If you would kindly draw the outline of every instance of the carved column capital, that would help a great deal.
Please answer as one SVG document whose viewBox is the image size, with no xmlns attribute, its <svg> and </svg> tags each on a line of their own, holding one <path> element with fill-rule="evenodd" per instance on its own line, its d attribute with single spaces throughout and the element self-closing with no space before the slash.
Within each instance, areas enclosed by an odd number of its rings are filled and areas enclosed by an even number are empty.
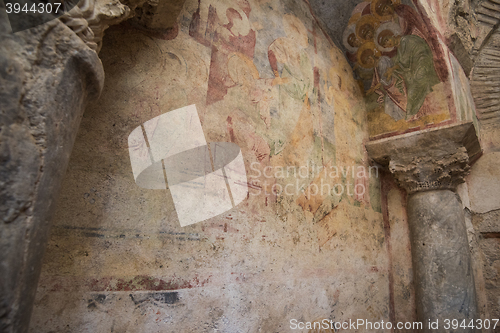
<svg viewBox="0 0 500 333">
<path fill-rule="evenodd" d="M 370 142 L 365 145 L 371 159 L 376 163 L 389 170 L 394 176 L 399 185 L 410 193 L 440 189 L 447 189 L 454 190 L 457 185 L 465 181 L 465 177 L 470 169 L 470 164 L 480 156 L 481 150 L 473 123 L 467 123 L 458 125 L 454 125 L 412 133 Z"/>
<path fill-rule="evenodd" d="M 464 146 L 456 149 L 455 153 L 439 156 L 439 153 L 432 156 L 416 156 L 410 159 L 400 158 L 396 157 L 389 162 L 389 170 L 394 176 L 399 185 L 410 193 L 429 190 L 440 189 L 449 189 L 454 190 L 458 184 L 464 182 L 469 169 L 469 157 Z"/>
<path fill-rule="evenodd" d="M 155 31 L 160 31 L 161 34 L 171 31 L 177 33 L 177 18 L 184 5 L 185 0 L 172 0 L 168 1 L 148 0 L 80 0 L 80 2 L 69 11 L 59 18 L 64 24 L 74 31 L 76 35 L 82 39 L 88 47 L 97 52 L 101 49 L 104 32 L 109 26 L 115 25 L 136 15 L 135 23 L 140 26 L 148 30 Z"/>
<path fill-rule="evenodd" d="M 101 47 L 104 32 L 109 26 L 117 24 L 132 16 L 135 8 L 144 4 L 145 0 L 131 0 L 125 5 L 118 0 L 82 0 L 68 12 L 59 18 L 65 24 L 72 30 L 87 44 L 87 46 L 97 52 L 99 52 Z"/>
</svg>

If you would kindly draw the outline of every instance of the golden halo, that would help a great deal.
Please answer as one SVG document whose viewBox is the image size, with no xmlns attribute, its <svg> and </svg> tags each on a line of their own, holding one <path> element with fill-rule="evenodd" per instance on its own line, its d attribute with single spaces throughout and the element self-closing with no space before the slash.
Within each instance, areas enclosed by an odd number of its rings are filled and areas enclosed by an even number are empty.
<svg viewBox="0 0 500 333">
<path fill-rule="evenodd" d="M 250 74 L 253 78 L 255 80 L 259 79 L 259 73 L 253 61 L 246 56 L 240 53 L 236 52 L 229 55 L 228 60 L 228 71 L 229 75 L 233 81 L 241 83 L 242 79 L 242 75 L 246 73 Z"/>
<path fill-rule="evenodd" d="M 355 31 L 355 25 L 351 25 L 346 28 L 346 29 L 343 34 L 343 43 L 347 50 L 352 53 L 356 53 L 359 47 L 355 45 L 350 45 L 352 44 L 350 42 L 352 38 L 357 39 L 357 37 Z"/>
<path fill-rule="evenodd" d="M 379 21 L 372 15 L 365 15 L 360 18 L 356 24 L 356 34 L 359 39 L 363 41 L 373 41 L 373 40 L 375 36 L 375 32 L 379 25 Z M 366 35 L 368 29 L 372 31 L 372 35 L 371 37 Z"/>
<path fill-rule="evenodd" d="M 383 15 L 377 11 L 379 4 L 384 3 L 382 2 L 390 3 L 390 5 L 394 7 L 396 5 L 400 4 L 401 0 L 372 0 L 370 7 L 372 15 L 377 18 L 380 22 L 384 22 L 392 20 L 395 14 L 394 11 L 392 14 L 384 15 Z"/>
<path fill-rule="evenodd" d="M 376 32 L 376 36 L 374 41 L 378 49 L 383 52 L 389 52 L 395 49 L 395 46 L 387 48 L 383 47 L 380 43 L 381 42 L 381 38 L 385 35 L 400 36 L 402 33 L 401 29 L 399 25 L 399 24 L 392 22 L 387 22 L 380 25 Z"/>
<path fill-rule="evenodd" d="M 361 14 L 359 11 L 358 13 L 354 13 L 350 18 L 348 22 L 348 26 L 351 25 L 353 25 L 357 23 L 357 21 L 361 18 Z"/>
<path fill-rule="evenodd" d="M 356 55 L 358 63 L 361 67 L 368 69 L 370 68 L 374 68 L 375 64 L 375 62 L 369 62 L 370 57 L 380 58 L 381 54 L 381 53 L 376 47 L 375 43 L 373 42 L 366 42 L 359 48 Z"/>
</svg>

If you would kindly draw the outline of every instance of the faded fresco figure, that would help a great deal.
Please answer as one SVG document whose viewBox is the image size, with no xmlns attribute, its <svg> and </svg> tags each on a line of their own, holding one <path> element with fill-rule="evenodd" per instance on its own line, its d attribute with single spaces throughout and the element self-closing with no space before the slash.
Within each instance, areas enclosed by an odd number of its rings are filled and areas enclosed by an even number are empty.
<svg viewBox="0 0 500 333">
<path fill-rule="evenodd" d="M 391 57 L 396 53 L 387 53 L 381 52 L 379 48 L 375 47 L 374 43 L 376 34 L 378 30 L 380 23 L 373 15 L 366 15 L 364 16 L 357 16 L 358 20 L 351 24 L 351 26 L 346 29 L 346 34 L 350 32 L 349 36 L 346 36 L 346 41 L 349 46 L 347 55 L 349 60 L 353 63 L 356 77 L 361 88 L 366 91 L 371 87 L 374 76 L 376 75 L 374 71 L 378 59 L 382 54 Z"/>
<path fill-rule="evenodd" d="M 300 115 L 303 109 L 308 107 L 308 99 L 312 95 L 313 83 L 313 68 L 310 59 L 306 50 L 309 44 L 307 30 L 303 23 L 295 16 L 288 14 L 283 16 L 283 25 L 286 35 L 275 40 L 268 48 L 268 53 L 269 61 L 275 77 L 272 84 L 279 87 L 279 111 L 275 114 L 270 113 L 267 117 L 270 117 L 272 131 L 269 130 L 271 150 L 271 154 L 276 155 L 282 151 L 289 140 L 292 132 L 296 126 Z M 283 116 L 285 109 L 287 117 Z M 265 119 L 267 115 L 263 115 Z"/>
<path fill-rule="evenodd" d="M 236 1 L 228 1 L 209 3 L 207 22 L 206 27 L 204 27 L 200 16 L 201 8 L 201 1 L 198 2 L 198 10 L 193 14 L 189 28 L 189 35 L 201 44 L 211 48 L 211 57 L 206 105 L 210 105 L 218 101 L 223 100 L 227 93 L 228 89 L 235 84 L 231 79 L 227 70 L 227 63 L 230 54 L 237 52 L 245 55 L 253 60 L 254 51 L 256 40 L 256 33 L 250 26 L 249 17 L 251 10 L 249 3 L 245 0 L 240 0 Z"/>
<path fill-rule="evenodd" d="M 375 42 L 376 49 L 381 51 L 382 56 L 374 60 L 376 64 L 374 67 L 374 75 L 371 88 L 365 93 L 368 95 L 375 93 L 379 96 L 377 102 L 384 105 L 384 112 L 397 121 L 406 118 L 407 98 L 407 91 L 405 83 L 401 76 L 395 75 L 389 75 L 389 70 L 394 66 L 394 62 L 389 55 L 397 53 L 395 46 L 387 45 L 381 45 L 381 41 L 385 40 L 386 36 L 393 36 L 401 32 L 398 24 L 390 22 L 381 25 L 377 31 L 377 38 Z"/>
<path fill-rule="evenodd" d="M 362 16 L 356 24 L 356 34 L 357 38 L 364 42 L 369 42 L 373 41 L 375 36 L 375 32 L 379 25 L 379 23 L 376 18 L 370 15 L 365 15 L 367 16 Z"/>
<path fill-rule="evenodd" d="M 270 148 L 264 137 L 266 126 L 259 113 L 260 109 L 267 106 L 269 98 L 268 92 L 272 79 L 260 79 L 258 70 L 251 59 L 240 53 L 234 53 L 229 56 L 228 65 L 228 73 L 235 85 L 228 89 L 228 93 L 224 100 L 225 107 L 230 112 L 225 120 L 227 133 L 231 142 L 238 144 L 243 153 L 247 170 L 258 170 L 261 176 L 248 178 L 249 200 L 245 203 L 255 214 L 259 213 L 259 207 L 272 205 L 276 200 L 276 195 L 272 189 L 276 182 L 274 178 L 264 177 L 264 169 L 270 166 Z"/>
<path fill-rule="evenodd" d="M 393 49 L 397 50 L 396 56 L 391 59 L 385 55 L 376 60 L 374 56 L 370 61 L 369 65 L 377 63 L 375 67 L 375 75 L 372 88 L 366 92 L 369 94 L 375 92 L 380 95 L 378 102 L 385 104 L 385 112 L 396 120 L 404 119 L 411 120 L 419 111 L 424 104 L 426 96 L 432 91 L 432 87 L 440 82 L 435 71 L 433 62 L 432 53 L 427 43 L 421 37 L 414 35 L 402 36 L 395 34 L 390 25 L 382 26 L 383 30 L 378 33 L 377 40 L 378 47 L 385 51 Z M 380 90 L 383 86 L 386 97 L 382 98 Z M 405 118 L 402 113 L 406 113 Z"/>
<path fill-rule="evenodd" d="M 416 126 L 422 126 L 451 119 L 445 91 L 448 74 L 446 65 L 441 55 L 442 51 L 436 37 L 426 25 L 415 9 L 410 6 L 401 4 L 399 0 L 374 0 L 369 2 L 362 2 L 354 9 L 343 36 L 343 43 L 346 49 L 346 56 L 352 64 L 356 78 L 362 90 L 365 94 L 372 126 L 370 130 L 372 135 L 395 132 L 402 132 Z"/>
<path fill-rule="evenodd" d="M 395 46 L 398 51 L 394 61 L 394 67 L 387 69 L 385 76 L 388 78 L 392 77 L 393 73 L 401 75 L 405 83 L 407 94 L 407 120 L 416 115 L 422 106 L 427 95 L 432 91 L 432 87 L 440 82 L 435 70 L 431 51 L 427 43 L 421 37 L 414 35 L 406 36 L 388 36 L 383 38 L 381 45 L 385 47 Z"/>
<path fill-rule="evenodd" d="M 430 47 L 432 52 L 436 72 L 441 81 L 445 81 L 448 76 L 447 67 L 444 61 L 445 57 L 444 53 L 439 44 L 436 37 L 433 33 L 433 28 L 426 25 L 416 10 L 409 6 L 404 4 L 401 4 L 399 0 L 374 0 L 370 6 L 370 10 L 377 19 L 381 22 L 393 22 L 399 24 L 402 35 L 416 35 L 424 39 Z"/>
<path fill-rule="evenodd" d="M 384 105 L 384 112 L 397 121 L 406 118 L 406 113 L 407 97 L 406 87 L 403 80 L 398 76 L 395 75 L 387 76 L 388 70 L 393 67 L 393 62 L 388 56 L 382 56 L 378 61 L 375 71 L 374 86 L 367 91 L 367 95 L 376 92 L 379 96 L 377 102 Z M 382 91 L 382 86 L 384 90 Z"/>
</svg>

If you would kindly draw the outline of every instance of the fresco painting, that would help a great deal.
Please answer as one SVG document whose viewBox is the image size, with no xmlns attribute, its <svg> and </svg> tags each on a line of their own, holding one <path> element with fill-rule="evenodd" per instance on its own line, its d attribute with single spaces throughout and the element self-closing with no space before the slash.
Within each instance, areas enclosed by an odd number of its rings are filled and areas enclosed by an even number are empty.
<svg viewBox="0 0 500 333">
<path fill-rule="evenodd" d="M 200 0 L 198 2 L 198 8 L 192 16 L 191 23 L 189 27 L 189 35 L 204 45 L 211 48 L 210 74 L 208 84 L 207 99 L 206 103 L 209 105 L 222 99 L 227 93 L 228 88 L 235 84 L 231 79 L 227 70 L 227 66 L 229 55 L 234 52 L 238 52 L 243 54 L 250 58 L 253 58 L 256 36 L 255 31 L 251 29 L 248 17 L 251 10 L 249 3 L 245 0 L 241 0 L 233 2 L 215 2 L 209 4 L 205 31 L 202 33 L 201 19 L 200 14 L 202 4 Z"/>
<path fill-rule="evenodd" d="M 77 163 L 69 167 L 64 203 L 58 213 L 56 233 L 48 248 L 50 261 L 41 280 L 42 298 L 51 293 L 53 311 L 73 319 L 75 305 L 81 306 L 85 328 L 89 318 L 104 318 L 95 321 L 101 330 L 143 331 L 145 323 L 161 324 L 163 331 L 199 331 L 198 323 L 214 322 L 225 331 L 274 331 L 278 318 L 300 316 L 310 320 L 330 314 L 332 308 L 341 309 L 345 318 L 387 318 L 387 294 L 388 278 L 387 245 L 382 220 L 379 178 L 351 172 L 355 166 L 369 167 L 363 143 L 369 140 L 366 104 L 362 92 L 342 51 L 326 36 L 312 16 L 306 1 L 284 0 L 187 0 L 177 20 L 179 28 L 175 39 L 160 38 L 132 29 L 108 29 L 107 41 L 101 53 L 107 77 L 101 103 L 86 112 L 75 147 Z M 168 191 L 144 190 L 135 184 L 131 170 L 127 137 L 138 125 L 167 112 L 192 104 L 196 105 L 206 142 L 233 142 L 240 147 L 248 174 L 249 196 L 238 206 L 216 217 L 183 228 L 179 226 L 174 203 Z M 206 312 L 192 312 L 192 306 L 219 309 L 234 309 L 235 300 L 242 311 L 216 318 Z M 314 190 L 337 186 L 365 186 L 366 192 L 336 194 Z M 127 308 L 125 314 L 147 314 L 137 321 L 137 316 L 114 317 L 116 306 Z M 320 171 L 335 168 L 349 168 L 334 178 Z M 156 291 L 171 303 L 150 300 L 149 293 Z M 37 322 L 49 327 L 48 317 L 42 310 L 37 317 Z M 95 293 L 107 295 L 104 303 L 89 301 Z M 262 307 L 254 307 L 266 294 L 275 295 Z M 265 319 L 248 321 L 244 316 L 253 306 L 254 316 Z M 147 156 L 148 147 L 141 141 L 135 146 Z M 351 277 L 366 274 L 368 279 L 357 281 Z M 291 169 L 290 175 L 279 173 L 280 168 Z M 278 192 L 290 183 L 289 193 Z M 283 303 L 300 305 L 283 309 Z M 102 148 L 94 150 L 96 142 L 102 142 Z M 321 310 L 314 310 L 320 298 L 321 302 Z M 369 305 L 357 300 L 370 299 Z M 146 313 L 151 305 L 156 311 Z M 81 212 L 77 220 L 72 215 Z M 72 198 L 81 194 L 82 200 Z"/>
<path fill-rule="evenodd" d="M 187 2 L 180 22 L 189 22 L 188 33 L 192 40 L 209 53 L 209 67 L 205 99 L 199 108 L 203 113 L 200 117 L 205 128 L 211 128 L 207 135 L 207 141 L 231 141 L 241 146 L 247 169 L 261 176 L 249 178 L 249 197 L 246 203 L 248 209 L 256 214 L 275 209 L 286 201 L 304 211 L 315 225 L 324 230 L 320 232 L 323 244 L 334 235 L 333 229 L 323 220 L 330 211 L 339 205 L 357 206 L 369 204 L 368 192 L 350 198 L 346 193 L 337 198 L 331 194 L 311 194 L 310 187 L 328 183 L 332 186 L 340 181 L 312 171 L 305 177 L 264 177 L 264 170 L 310 165 L 318 168 L 335 166 L 339 162 L 347 164 L 362 164 L 367 162 L 361 150 L 353 155 L 353 149 L 337 151 L 335 110 L 349 110 L 357 114 L 355 122 L 340 125 L 342 131 L 352 128 L 352 140 L 361 147 L 363 138 L 354 132 L 355 128 L 364 122 L 365 111 L 359 102 L 359 89 L 348 70 L 338 70 L 349 66 L 339 50 L 333 47 L 312 16 L 296 17 L 293 6 L 303 6 L 302 14 L 309 12 L 306 4 L 277 1 L 260 1 L 251 5 L 247 0 L 231 1 L 200 1 Z M 275 188 L 297 181 L 295 194 L 291 196 L 279 195 Z M 270 7 L 284 13 L 273 21 L 262 21 Z M 351 174 L 340 180 L 343 184 L 348 183 L 369 185 L 368 179 L 352 179 Z M 318 54 L 318 49 L 330 49 L 330 57 Z"/>
<path fill-rule="evenodd" d="M 426 25 L 419 14 L 411 5 L 403 4 L 398 0 L 375 0 L 362 2 L 354 9 L 343 35 L 343 43 L 346 49 L 346 56 L 352 64 L 358 82 L 365 95 L 368 109 L 369 131 L 371 139 L 389 135 L 400 134 L 411 130 L 424 128 L 448 121 L 453 118 L 448 98 L 450 87 L 448 68 L 442 48 L 434 31 Z"/>
</svg>

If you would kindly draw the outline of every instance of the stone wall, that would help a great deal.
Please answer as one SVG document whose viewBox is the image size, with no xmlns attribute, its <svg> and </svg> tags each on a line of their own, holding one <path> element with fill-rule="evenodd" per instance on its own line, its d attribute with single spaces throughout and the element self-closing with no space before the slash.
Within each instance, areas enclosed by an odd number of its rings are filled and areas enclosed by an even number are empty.
<svg viewBox="0 0 500 333">
<path fill-rule="evenodd" d="M 335 321 L 366 319 L 373 321 L 413 320 L 415 313 L 408 231 L 402 204 L 404 196 L 389 179 L 383 186 L 393 189 L 380 198 L 380 174 L 369 168 L 363 144 L 368 138 L 366 111 L 361 91 L 342 52 L 328 39 L 315 20 L 306 1 L 199 1 L 187 0 L 177 17 L 177 29 L 147 29 L 131 21 L 109 29 L 100 54 L 107 77 L 102 97 L 85 111 L 64 182 L 40 281 L 31 328 L 33 332 L 179 331 L 184 332 L 218 331 L 288 332 L 291 319 L 310 322 L 324 317 Z M 135 128 L 161 114 L 195 103 L 207 142 L 233 142 L 241 148 L 247 172 L 249 195 L 241 204 L 223 214 L 186 227 L 180 227 L 170 189 L 149 191 L 136 185 L 131 167 L 128 137 Z"/>
<path fill-rule="evenodd" d="M 498 195 L 500 187 L 500 171 L 498 167 L 498 126 L 491 123 L 482 126 L 481 133 L 481 139 L 484 149 L 483 156 L 472 166 L 471 171 L 463 190 L 464 208 L 468 213 L 470 222 L 469 227 L 469 239 L 471 246 L 471 250 L 475 260 L 476 287 L 478 291 L 478 302 L 483 318 L 497 318 L 500 314 L 499 297 L 500 293 L 498 263 L 500 231 L 499 218 L 500 204 Z"/>
<path fill-rule="evenodd" d="M 289 331 L 291 318 L 300 321 L 328 320 L 416 321 L 415 295 L 405 192 L 383 171 L 369 167 L 363 145 L 370 139 L 471 119 L 478 130 L 484 155 L 476 161 L 466 182 L 458 188 L 465 214 L 480 318 L 498 318 L 499 192 L 500 174 L 496 161 L 499 149 L 497 88 L 497 24 L 500 16 L 491 1 L 466 2 L 404 1 L 394 17 L 403 27 L 402 7 L 417 9 L 439 44 L 448 77 L 442 84 L 440 103 L 446 102 L 450 117 L 423 119 L 430 114 L 395 121 L 366 98 L 371 87 L 360 87 L 347 60 L 343 29 L 355 21 L 357 3 L 349 1 L 328 4 L 312 1 L 314 16 L 307 1 L 172 1 L 163 3 L 138 1 L 110 2 L 86 0 L 70 14 L 29 31 L 11 34 L 4 19 L 1 26 L 0 60 L 6 65 L 0 75 L 1 95 L 2 199 L 0 314 L 0 331 L 26 331 L 51 218 L 85 103 L 98 95 L 102 85 L 101 65 L 94 50 L 100 51 L 107 77 L 103 96 L 86 110 L 66 174 L 40 282 L 31 332 L 178 330 L 183 331 Z M 248 196 L 235 208 L 202 222 L 180 228 L 173 183 L 166 178 L 166 189 L 143 189 L 130 163 L 132 151 L 149 159 L 149 143 L 131 146 L 130 135 L 136 128 L 148 133 L 152 118 L 195 104 L 206 141 L 235 143 L 241 150 L 245 164 Z M 134 18 L 112 29 L 101 44 L 104 29 L 134 14 Z M 317 22 L 314 15 L 321 18 L 341 10 L 338 21 Z M 418 25 L 412 32 L 426 39 Z"/>
</svg>

